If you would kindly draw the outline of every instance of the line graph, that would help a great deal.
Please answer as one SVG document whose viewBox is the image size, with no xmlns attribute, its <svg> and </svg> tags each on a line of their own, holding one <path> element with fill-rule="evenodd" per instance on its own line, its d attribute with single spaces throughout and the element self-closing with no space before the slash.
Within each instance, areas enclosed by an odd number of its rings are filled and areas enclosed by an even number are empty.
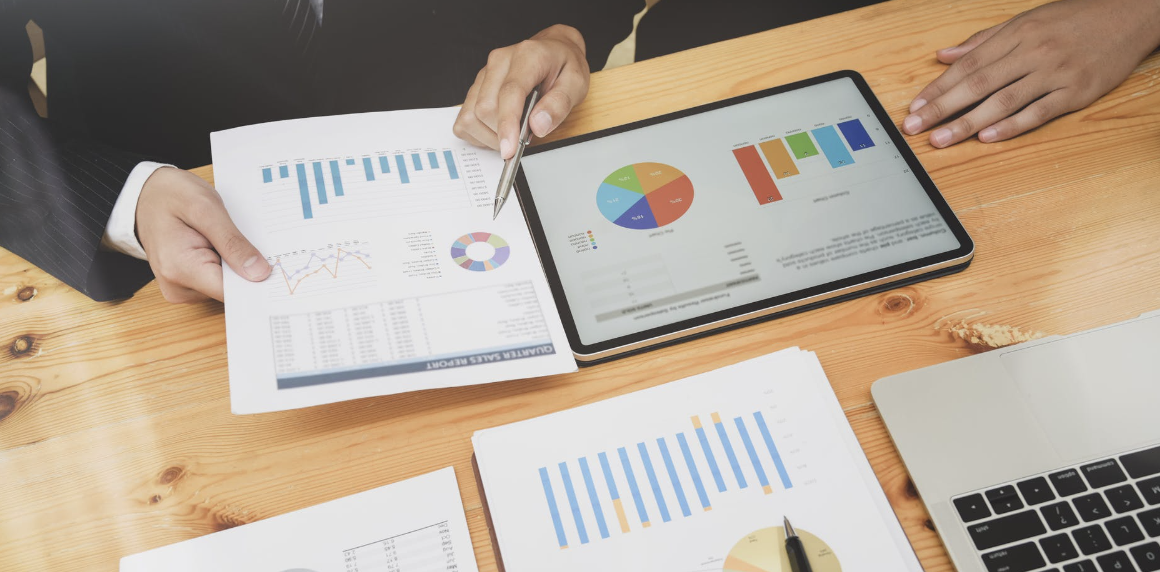
<svg viewBox="0 0 1160 572">
<path fill-rule="evenodd" d="M 266 280 L 271 298 L 278 299 L 326 294 L 333 295 L 370 286 L 374 283 L 371 243 L 350 240 L 328 244 L 322 247 L 295 251 L 267 258 L 273 268 L 270 277 Z"/>
</svg>

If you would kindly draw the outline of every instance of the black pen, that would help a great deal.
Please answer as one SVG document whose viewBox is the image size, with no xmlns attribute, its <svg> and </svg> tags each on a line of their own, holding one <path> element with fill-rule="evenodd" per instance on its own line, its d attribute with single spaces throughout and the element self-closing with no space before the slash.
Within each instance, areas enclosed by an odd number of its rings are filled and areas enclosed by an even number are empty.
<svg viewBox="0 0 1160 572">
<path fill-rule="evenodd" d="M 783 517 L 785 533 L 786 537 L 785 542 L 785 546 L 789 561 L 791 572 L 812 572 L 812 568 L 806 555 L 804 547 L 800 539 L 797 535 L 787 517 Z"/>
</svg>

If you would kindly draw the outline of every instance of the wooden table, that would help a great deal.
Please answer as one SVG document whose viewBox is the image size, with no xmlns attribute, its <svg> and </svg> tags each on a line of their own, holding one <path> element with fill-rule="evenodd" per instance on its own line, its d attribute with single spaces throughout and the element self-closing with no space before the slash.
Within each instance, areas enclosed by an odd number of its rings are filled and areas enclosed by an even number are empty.
<svg viewBox="0 0 1160 572">
<path fill-rule="evenodd" d="M 976 353 L 1042 334 L 1064 334 L 1130 318 L 1160 305 L 1160 58 L 1153 54 L 1123 85 L 1088 108 L 1013 141 L 985 146 L 973 140 L 946 150 L 931 149 L 924 135 L 909 140 L 978 244 L 975 263 L 965 272 L 561 376 L 356 401 L 274 414 L 239 416 L 230 414 L 222 306 L 213 302 L 184 307 L 165 303 L 154 284 L 124 303 L 96 304 L 12 254 L 0 250 L 0 570 L 115 570 L 121 556 L 255 521 L 454 464 L 481 570 L 497 570 L 469 458 L 471 432 L 649 387 L 794 345 L 816 351 L 880 480 L 928 572 L 953 569 L 869 397 L 870 384 L 880 377 Z M 845 68 L 862 71 L 896 121 L 900 122 L 913 95 L 943 69 L 932 53 L 1040 2 L 1007 0 L 899 0 L 601 73 L 593 77 L 591 94 L 560 132 L 573 135 Z"/>
</svg>

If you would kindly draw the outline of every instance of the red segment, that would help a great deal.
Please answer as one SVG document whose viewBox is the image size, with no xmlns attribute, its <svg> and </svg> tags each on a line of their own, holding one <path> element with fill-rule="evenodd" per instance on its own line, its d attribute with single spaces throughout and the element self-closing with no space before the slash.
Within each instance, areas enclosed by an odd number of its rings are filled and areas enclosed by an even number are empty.
<svg viewBox="0 0 1160 572">
<path fill-rule="evenodd" d="M 767 169 L 761 159 L 756 148 L 753 145 L 733 150 L 735 157 L 751 187 L 752 191 L 760 204 L 766 204 L 782 200 L 782 197 Z"/>
<path fill-rule="evenodd" d="M 680 218 L 689 208 L 693 200 L 693 187 L 691 181 L 685 174 L 680 177 L 652 191 L 645 196 L 656 220 L 657 226 L 664 226 Z"/>
</svg>

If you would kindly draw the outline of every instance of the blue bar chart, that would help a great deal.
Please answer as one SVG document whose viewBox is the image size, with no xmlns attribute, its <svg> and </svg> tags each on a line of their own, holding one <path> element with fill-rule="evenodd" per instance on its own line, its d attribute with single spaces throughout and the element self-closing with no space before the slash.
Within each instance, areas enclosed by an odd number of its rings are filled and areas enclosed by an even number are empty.
<svg viewBox="0 0 1160 572">
<path fill-rule="evenodd" d="M 763 413 L 758 411 L 748 415 L 736 416 L 727 421 L 717 411 L 709 414 L 713 428 L 706 428 L 699 415 L 691 415 L 689 430 L 624 445 L 538 469 L 545 499 L 545 517 L 555 531 L 557 543 L 561 549 L 609 538 L 618 530 L 623 534 L 713 511 L 712 495 L 771 495 L 794 486 Z M 729 479 L 721 471 L 717 459 L 724 453 Z M 748 475 L 755 475 L 761 492 L 752 486 Z M 627 507 L 621 494 L 626 491 L 631 500 Z M 777 475 L 781 486 L 777 488 L 772 475 Z"/>
<path fill-rule="evenodd" d="M 427 186 L 442 183 L 452 183 L 458 188 L 465 188 L 461 177 L 461 168 L 455 152 L 448 149 L 437 151 L 383 153 L 351 157 L 288 161 L 260 167 L 260 176 L 263 185 L 283 188 L 300 199 L 302 220 L 309 220 L 322 213 L 321 206 L 332 204 L 340 197 L 346 197 L 352 190 L 352 185 L 359 186 L 360 192 L 369 190 L 368 185 L 375 187 L 371 192 L 381 192 L 392 186 L 421 185 Z M 414 178 L 420 173 L 424 175 L 419 179 Z"/>
</svg>

